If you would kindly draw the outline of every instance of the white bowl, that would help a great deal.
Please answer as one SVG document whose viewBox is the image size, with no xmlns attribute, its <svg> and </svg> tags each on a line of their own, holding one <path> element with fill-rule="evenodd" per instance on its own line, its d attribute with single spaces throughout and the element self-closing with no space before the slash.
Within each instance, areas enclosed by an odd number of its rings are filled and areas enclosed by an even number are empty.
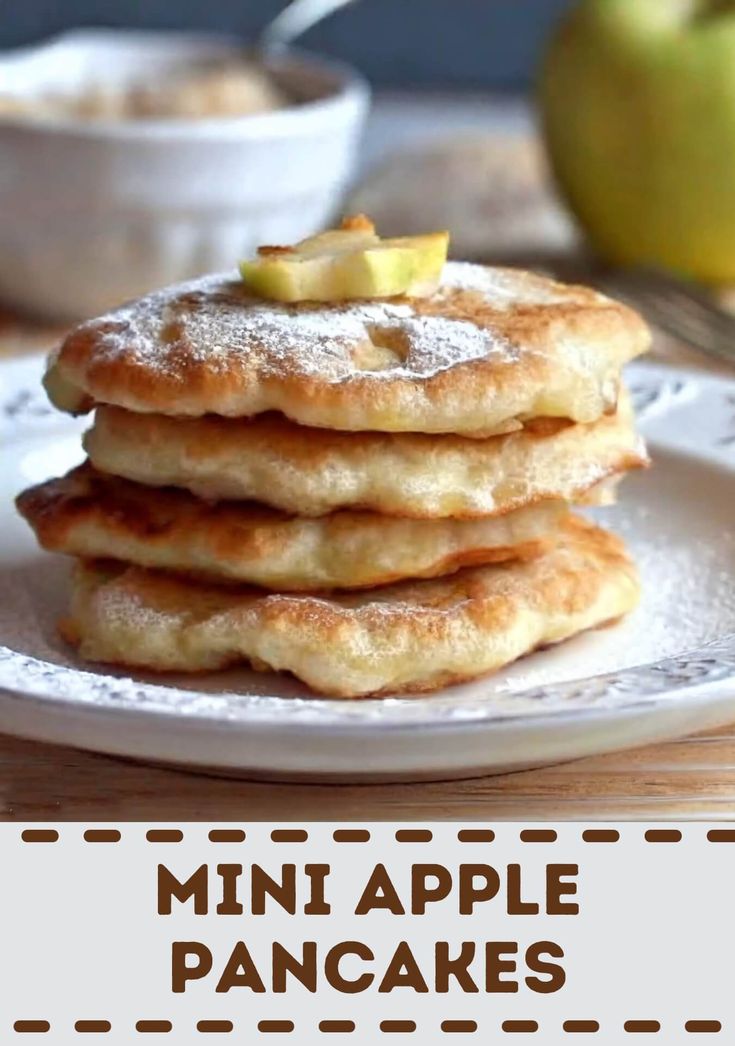
<svg viewBox="0 0 735 1046">
<path fill-rule="evenodd" d="M 21 309 L 61 317 L 89 316 L 148 290 L 207 271 L 229 269 L 261 243 L 290 243 L 321 228 L 333 215 L 353 167 L 370 93 L 363 79 L 340 63 L 294 52 L 269 63 L 274 76 L 300 103 L 277 111 L 232 118 L 104 122 L 0 115 L 0 299 Z M 87 30 L 63 35 L 49 43 L 0 56 L 0 92 L 27 96 L 79 89 L 89 82 L 124 83 L 143 71 L 165 73 L 172 63 L 235 54 L 239 43 L 227 38 L 178 33 L 148 33 Z"/>
</svg>

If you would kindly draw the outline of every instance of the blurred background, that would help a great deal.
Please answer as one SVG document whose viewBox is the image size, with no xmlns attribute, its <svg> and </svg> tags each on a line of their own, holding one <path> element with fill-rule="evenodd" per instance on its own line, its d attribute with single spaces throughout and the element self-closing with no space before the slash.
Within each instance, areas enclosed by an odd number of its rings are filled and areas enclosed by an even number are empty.
<svg viewBox="0 0 735 1046">
<path fill-rule="evenodd" d="M 704 294 L 708 306 L 732 303 L 735 283 L 735 0 L 352 0 L 301 34 L 296 44 L 307 53 L 242 52 L 287 5 L 287 0 L 0 0 L 0 304 L 9 315 L 65 322 L 96 313 L 154 287 L 234 265 L 261 243 L 292 243 L 358 210 L 371 215 L 383 236 L 449 228 L 455 257 L 536 268 L 626 295 L 662 325 L 681 326 L 666 309 L 675 279 Z M 732 359 L 735 329 L 717 316 L 716 352 Z M 230 43 L 213 43 L 211 33 L 225 34 Z M 294 0 L 307 8 L 329 0 Z"/>
<path fill-rule="evenodd" d="M 303 39 L 304 46 L 342 58 L 360 67 L 376 86 L 453 87 L 493 88 L 505 91 L 524 91 L 532 80 L 542 46 L 552 24 L 571 0 L 366 0 L 361 5 L 311 30 Z M 5 48 L 27 44 L 71 27 L 88 26 L 207 29 L 252 36 L 284 5 L 277 0 L 123 0 L 0 0 L 0 47 Z"/>
<path fill-rule="evenodd" d="M 318 57 L 310 69 L 269 69 L 269 84 L 221 83 L 180 91 L 180 83 L 203 56 L 176 44 L 171 32 L 218 33 L 249 43 L 287 6 L 286 0 L 178 0 L 88 0 L 0 2 L 0 301 L 24 313 L 69 319 L 92 314 L 156 286 L 231 265 L 263 242 L 293 242 L 349 211 L 369 212 L 386 236 L 450 227 L 453 256 L 533 263 L 576 242 L 571 222 L 554 200 L 535 128 L 531 96 L 548 36 L 568 5 L 567 0 L 355 0 L 301 34 L 297 45 Z M 151 117 L 168 117 L 179 104 L 186 117 L 165 144 L 151 128 Z M 317 97 L 330 101 L 332 112 L 321 121 L 284 105 Z M 145 86 L 128 109 L 111 95 L 117 80 L 124 90 Z M 217 117 L 238 116 L 243 102 L 241 127 L 234 135 Z M 344 62 L 344 68 L 331 73 L 321 59 Z M 146 42 L 129 35 L 136 30 L 155 34 Z M 282 96 L 267 97 L 274 84 Z"/>
</svg>

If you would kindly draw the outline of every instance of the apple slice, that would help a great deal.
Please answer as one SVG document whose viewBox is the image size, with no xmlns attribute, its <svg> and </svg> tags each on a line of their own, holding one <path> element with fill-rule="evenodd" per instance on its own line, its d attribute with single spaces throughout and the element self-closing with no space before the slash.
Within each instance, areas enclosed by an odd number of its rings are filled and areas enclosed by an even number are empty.
<svg viewBox="0 0 735 1046">
<path fill-rule="evenodd" d="M 240 269 L 243 280 L 260 297 L 285 302 L 384 298 L 400 295 L 425 298 L 437 289 L 447 255 L 449 234 L 444 232 L 392 239 L 380 239 L 369 219 L 360 215 L 345 220 L 340 228 L 311 237 L 291 247 L 260 247 L 257 260 L 241 262 Z"/>
</svg>

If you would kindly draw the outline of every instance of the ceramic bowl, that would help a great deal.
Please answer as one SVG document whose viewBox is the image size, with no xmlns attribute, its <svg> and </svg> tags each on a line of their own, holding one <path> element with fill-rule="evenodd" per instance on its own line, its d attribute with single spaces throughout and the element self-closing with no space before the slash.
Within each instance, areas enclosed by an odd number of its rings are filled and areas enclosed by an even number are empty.
<svg viewBox="0 0 735 1046">
<path fill-rule="evenodd" d="M 262 243 L 292 242 L 319 229 L 332 217 L 353 167 L 370 93 L 364 81 L 347 67 L 319 57 L 293 51 L 269 62 L 272 75 L 297 103 L 275 111 L 232 118 L 105 121 L 0 115 L 0 297 L 5 303 L 32 312 L 64 318 L 86 317 L 148 290 L 207 271 L 227 269 Z M 0 56 L 0 94 L 34 95 L 82 90 L 86 83 L 126 83 L 141 73 L 165 72 L 183 61 L 232 56 L 239 46 L 233 39 L 185 33 L 148 33 L 88 30 L 66 34 L 47 43 Z"/>
</svg>

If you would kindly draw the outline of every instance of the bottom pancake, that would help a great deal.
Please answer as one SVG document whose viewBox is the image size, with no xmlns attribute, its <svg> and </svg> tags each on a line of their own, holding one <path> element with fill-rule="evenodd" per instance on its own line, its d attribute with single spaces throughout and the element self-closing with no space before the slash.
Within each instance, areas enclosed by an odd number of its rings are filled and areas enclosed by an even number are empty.
<svg viewBox="0 0 735 1046">
<path fill-rule="evenodd" d="M 317 518 L 297 518 L 259 504 L 237 502 L 208 503 L 183 490 L 148 488 L 117 477 L 102 475 L 87 465 L 21 493 L 17 503 L 44 548 L 90 559 L 113 559 L 149 568 L 163 569 L 221 583 L 249 583 L 276 590 L 294 591 L 371 587 L 405 578 L 434 577 L 470 565 L 539 555 L 568 509 L 562 501 L 546 501 L 497 517 L 464 520 L 387 517 L 370 512 L 344 511 Z"/>
<path fill-rule="evenodd" d="M 634 608 L 640 595 L 637 573 L 620 539 L 573 515 L 562 523 L 553 547 L 533 560 L 467 568 L 447 578 L 402 583 L 363 593 L 342 593 L 328 597 L 276 594 L 199 584 L 140 568 L 80 563 L 75 576 L 72 609 L 62 631 L 86 659 L 154 670 L 211 671 L 247 661 L 257 668 L 291 672 L 321 694 L 345 698 L 430 690 L 492 672 L 533 650 L 618 618 Z"/>
</svg>

